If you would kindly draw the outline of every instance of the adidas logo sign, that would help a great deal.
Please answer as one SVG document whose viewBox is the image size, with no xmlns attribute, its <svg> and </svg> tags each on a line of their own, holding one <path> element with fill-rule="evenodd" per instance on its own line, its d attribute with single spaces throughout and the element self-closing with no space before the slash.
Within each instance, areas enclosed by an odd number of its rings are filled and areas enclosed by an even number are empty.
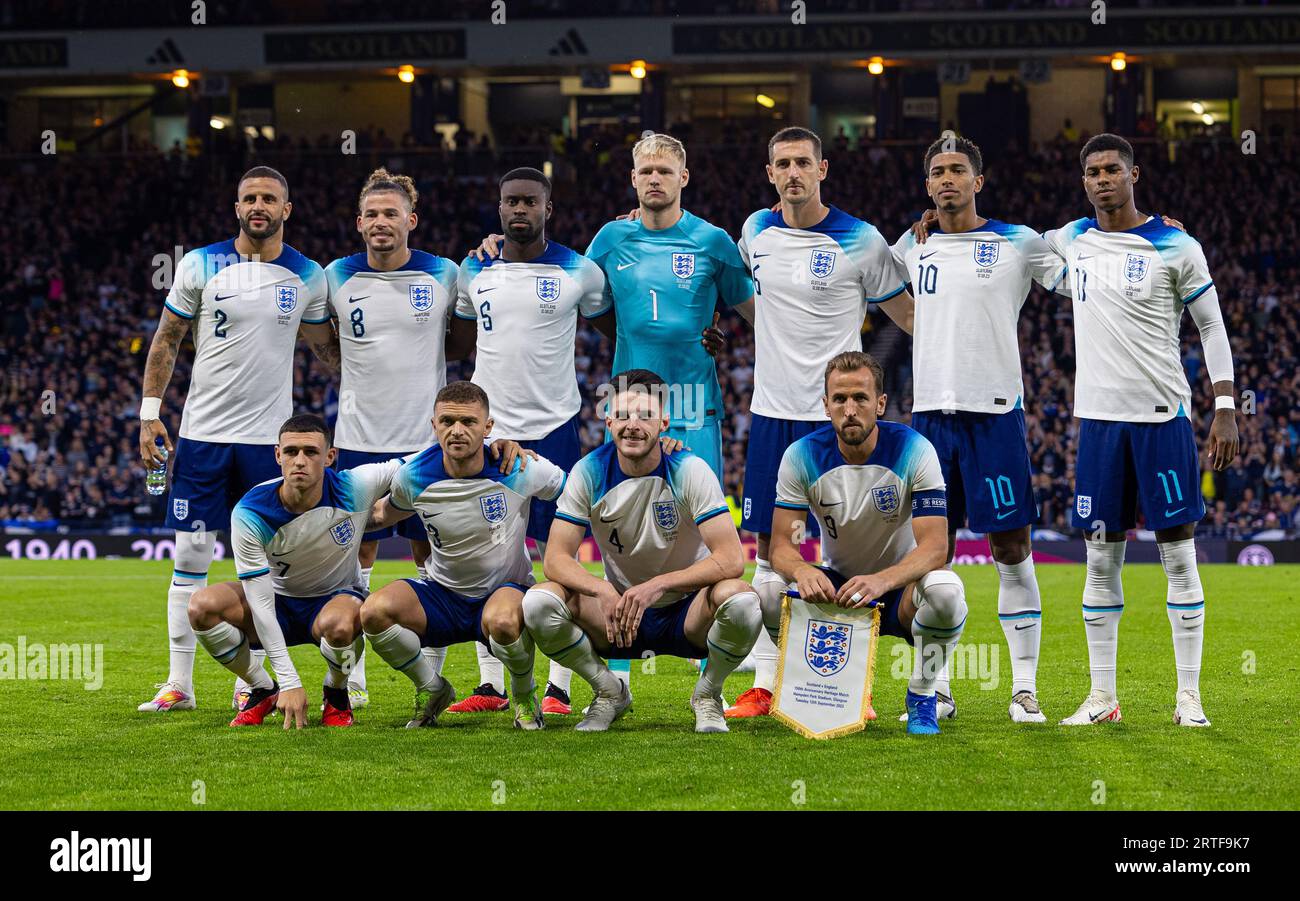
<svg viewBox="0 0 1300 901">
<path fill-rule="evenodd" d="M 168 38 L 145 60 L 147 64 L 172 64 L 185 62 L 184 56 L 172 39 Z"/>
<path fill-rule="evenodd" d="M 555 56 L 562 55 L 568 56 L 577 55 L 586 55 L 590 52 L 575 28 L 570 28 L 560 40 L 549 51 L 549 55 Z"/>
</svg>

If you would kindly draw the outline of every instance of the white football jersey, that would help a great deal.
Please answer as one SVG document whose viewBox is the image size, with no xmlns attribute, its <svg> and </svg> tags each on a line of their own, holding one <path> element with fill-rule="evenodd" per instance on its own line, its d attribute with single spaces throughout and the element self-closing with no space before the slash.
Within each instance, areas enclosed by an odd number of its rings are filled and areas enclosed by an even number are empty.
<svg viewBox="0 0 1300 901">
<path fill-rule="evenodd" d="M 647 476 L 629 477 L 622 472 L 614 442 L 605 443 L 582 458 L 575 466 L 557 506 L 556 517 L 583 527 L 589 526 L 602 555 L 606 578 L 620 593 L 663 573 L 681 570 L 710 555 L 700 535 L 699 525 L 716 516 L 730 514 L 716 475 L 704 460 L 684 450 L 663 456 L 658 468 Z M 664 606 L 681 599 L 687 593 L 667 591 L 653 606 Z"/>
<path fill-rule="evenodd" d="M 279 426 L 292 415 L 293 361 L 299 323 L 327 323 L 326 288 L 322 268 L 285 243 L 275 261 L 261 262 L 239 256 L 232 239 L 192 251 L 184 256 L 165 302 L 166 309 L 191 322 L 195 354 L 179 435 L 190 440 L 224 443 L 276 444 Z"/>
<path fill-rule="evenodd" d="M 1000 414 L 1022 406 L 1024 394 L 1016 320 L 1033 280 L 1052 291 L 1066 274 L 1064 261 L 1037 232 L 1025 226 L 991 220 L 968 232 L 949 234 L 932 230 L 925 244 L 918 244 L 908 229 L 892 247 L 897 275 L 910 284 L 915 303 L 913 343 L 913 411 L 952 410 Z"/>
<path fill-rule="evenodd" d="M 849 464 L 841 454 L 834 429 L 829 423 L 787 447 L 779 468 L 775 503 L 778 508 L 812 512 L 820 526 L 823 563 L 846 577 L 874 574 L 894 565 L 917 546 L 912 529 L 912 516 L 947 515 L 946 491 L 937 454 L 928 440 L 904 424 L 879 420 L 877 445 L 865 464 Z"/>
<path fill-rule="evenodd" d="M 296 514 L 286 510 L 278 494 L 284 478 L 273 479 L 253 487 L 232 510 L 231 541 L 238 579 L 245 580 L 270 573 L 275 593 L 298 598 L 317 597 L 348 589 L 366 593 L 357 555 L 373 503 L 390 491 L 390 484 L 402 461 L 397 459 L 338 471 L 326 467 L 322 496 L 316 508 Z"/>
<path fill-rule="evenodd" d="M 490 437 L 521 441 L 541 439 L 576 415 L 582 406 L 574 363 L 577 317 L 595 318 L 612 308 L 603 271 L 593 261 L 557 243 L 549 242 L 542 256 L 528 262 L 508 262 L 498 258 L 483 263 L 469 255 L 461 265 L 455 314 L 458 318 L 477 320 L 477 341 L 473 381 L 488 394 L 494 426 Z"/>
<path fill-rule="evenodd" d="M 336 260 L 325 269 L 331 315 L 337 320 L 342 358 L 339 410 L 334 441 L 339 448 L 369 452 L 408 453 L 434 442 L 432 423 L 435 395 L 446 383 L 445 339 L 451 310 L 455 302 L 457 267 L 451 260 L 413 249 L 408 263 L 398 271 L 376 271 L 369 266 L 365 252 Z"/>
<path fill-rule="evenodd" d="M 1180 355 L 1179 324 L 1185 308 L 1214 285 L 1199 242 L 1154 216 L 1134 229 L 1116 232 L 1101 231 L 1095 219 L 1080 219 L 1043 235 L 1050 245 L 1064 257 L 1069 268 L 1069 292 L 1072 298 L 1076 353 L 1074 415 L 1081 418 L 1135 422 L 1162 422 L 1191 411 L 1190 391 Z"/>
<path fill-rule="evenodd" d="M 809 229 L 787 227 L 780 212 L 761 210 L 748 217 L 737 246 L 753 277 L 755 298 L 755 344 L 754 391 L 750 411 L 767 417 L 811 421 L 827 419 L 822 405 L 824 368 L 829 360 L 841 352 L 861 349 L 860 334 L 869 303 L 887 301 L 906 288 L 895 271 L 889 245 L 874 226 L 831 206 L 824 220 Z"/>
<path fill-rule="evenodd" d="M 435 445 L 406 460 L 393 480 L 390 503 L 402 510 L 414 510 L 426 530 L 432 551 L 424 567 L 430 579 L 464 597 L 483 598 L 507 582 L 533 585 L 532 565 L 524 542 L 531 497 L 553 500 L 559 496 L 567 477 L 563 470 L 544 458 L 530 459 L 524 469 L 517 460 L 511 473 L 503 475 L 484 446 L 484 468 L 472 478 L 451 478 L 444 468 L 442 447 Z"/>
</svg>

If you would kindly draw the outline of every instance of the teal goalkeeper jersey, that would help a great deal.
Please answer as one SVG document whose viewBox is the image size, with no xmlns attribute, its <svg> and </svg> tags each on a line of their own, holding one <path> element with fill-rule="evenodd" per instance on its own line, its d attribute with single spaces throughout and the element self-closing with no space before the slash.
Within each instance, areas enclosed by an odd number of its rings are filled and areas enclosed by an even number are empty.
<svg viewBox="0 0 1300 901">
<path fill-rule="evenodd" d="M 717 301 L 730 308 L 744 302 L 753 296 L 753 283 L 736 246 L 725 231 L 683 210 L 678 223 L 664 230 L 649 230 L 639 221 L 617 220 L 606 224 L 595 237 L 586 253 L 605 273 L 616 311 L 617 336 L 612 375 L 631 368 L 652 369 L 670 385 L 669 411 L 672 427 L 697 428 L 720 420 L 723 402 L 713 359 L 701 344 L 701 331 L 710 326 Z"/>
</svg>

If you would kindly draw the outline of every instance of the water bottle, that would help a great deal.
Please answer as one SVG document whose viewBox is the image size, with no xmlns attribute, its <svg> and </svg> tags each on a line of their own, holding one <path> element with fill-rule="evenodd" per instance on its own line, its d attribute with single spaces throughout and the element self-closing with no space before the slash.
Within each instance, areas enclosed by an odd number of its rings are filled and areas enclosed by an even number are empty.
<svg viewBox="0 0 1300 901">
<path fill-rule="evenodd" d="M 164 446 L 164 439 L 159 435 L 155 440 L 155 444 L 164 458 L 162 462 L 149 466 L 146 476 L 146 490 L 149 495 L 156 496 L 161 495 L 165 492 L 167 477 L 167 465 L 166 458 L 168 454 Z"/>
</svg>

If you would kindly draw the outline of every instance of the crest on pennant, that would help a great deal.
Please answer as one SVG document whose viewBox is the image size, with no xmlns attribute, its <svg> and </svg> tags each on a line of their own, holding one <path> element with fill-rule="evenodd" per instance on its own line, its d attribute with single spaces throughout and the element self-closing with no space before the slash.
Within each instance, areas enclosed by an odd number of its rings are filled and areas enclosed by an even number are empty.
<svg viewBox="0 0 1300 901">
<path fill-rule="evenodd" d="M 560 292 L 560 279 L 557 277 L 537 277 L 535 287 L 538 298 L 544 302 L 554 302 L 559 298 Z"/>
<path fill-rule="evenodd" d="M 347 547 L 351 542 L 355 534 L 355 530 L 351 519 L 345 519 L 331 528 L 330 531 L 331 536 L 336 544 L 342 547 Z"/>
<path fill-rule="evenodd" d="M 413 309 L 419 312 L 425 312 L 431 309 L 434 302 L 432 285 L 425 283 L 420 284 L 413 284 L 408 286 L 409 301 Z"/>
<path fill-rule="evenodd" d="M 189 507 L 189 499 L 173 498 L 173 514 L 176 519 L 180 520 L 184 520 L 188 517 Z"/>
<path fill-rule="evenodd" d="M 999 258 L 1000 246 L 998 242 L 984 241 L 976 241 L 973 250 L 974 261 L 978 267 L 985 268 L 993 266 Z"/>
<path fill-rule="evenodd" d="M 1091 496 L 1085 495 L 1078 495 L 1076 498 L 1076 511 L 1080 517 L 1085 518 L 1091 515 L 1092 509 L 1092 500 Z"/>
<path fill-rule="evenodd" d="M 1125 275 L 1128 281 L 1134 283 L 1141 282 L 1146 276 L 1148 269 L 1148 258 L 1139 254 L 1128 254 L 1126 258 L 1125 271 Z"/>
<path fill-rule="evenodd" d="M 676 528 L 679 522 L 677 507 L 675 501 L 657 501 L 653 503 L 653 508 L 656 524 L 661 530 L 670 531 Z"/>
<path fill-rule="evenodd" d="M 498 492 L 493 494 L 480 497 L 480 505 L 485 520 L 490 524 L 497 524 L 505 520 L 507 509 L 507 504 L 504 492 Z"/>
<path fill-rule="evenodd" d="M 297 302 L 297 288 L 294 286 L 276 286 L 276 305 L 280 312 L 285 313 L 290 313 L 296 308 Z"/>
<path fill-rule="evenodd" d="M 817 278 L 824 278 L 830 275 L 834 268 L 836 256 L 835 251 L 813 250 L 810 255 L 809 266 L 811 274 Z"/>
<path fill-rule="evenodd" d="M 823 677 L 829 677 L 840 671 L 848 661 L 852 635 L 852 628 L 851 624 L 810 619 L 808 623 L 807 637 L 805 647 L 805 659 L 814 672 Z"/>
<path fill-rule="evenodd" d="M 898 488 L 895 484 L 873 488 L 872 494 L 875 507 L 883 514 L 892 514 L 898 510 L 900 499 Z"/>
<path fill-rule="evenodd" d="M 675 276 L 682 279 L 690 278 L 693 274 L 695 270 L 695 253 L 678 253 L 674 252 L 672 255 L 672 271 Z"/>
</svg>

